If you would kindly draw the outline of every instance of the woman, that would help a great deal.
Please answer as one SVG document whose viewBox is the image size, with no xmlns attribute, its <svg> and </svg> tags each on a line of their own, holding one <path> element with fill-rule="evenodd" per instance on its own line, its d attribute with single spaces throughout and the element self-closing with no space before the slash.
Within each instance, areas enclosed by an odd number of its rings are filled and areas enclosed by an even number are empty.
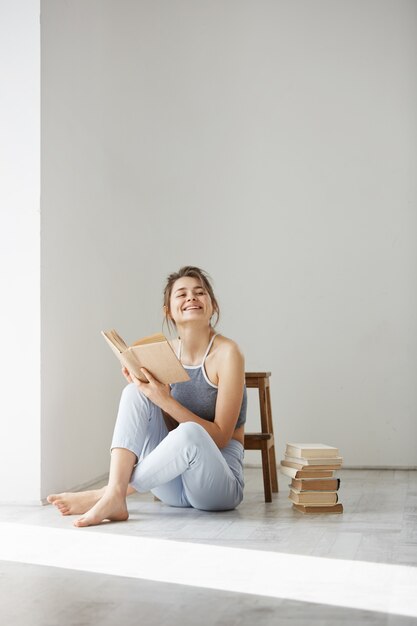
<svg viewBox="0 0 417 626">
<path fill-rule="evenodd" d="M 178 336 L 172 345 L 190 377 L 189 381 L 168 386 L 160 383 L 146 370 L 142 370 L 148 380 L 145 384 L 124 368 L 123 373 L 129 383 L 122 393 L 111 449 L 111 459 L 108 485 L 100 490 L 49 495 L 48 501 L 56 506 L 63 515 L 84 514 L 73 523 L 79 527 L 95 525 L 105 520 L 122 521 L 128 518 L 126 494 L 150 491 L 163 502 L 171 506 L 192 507 L 203 510 L 227 510 L 235 508 L 243 499 L 243 485 L 244 428 L 247 401 L 244 380 L 244 358 L 235 342 L 215 332 L 212 322 L 213 315 L 219 320 L 219 307 L 207 274 L 197 267 L 187 266 L 169 276 L 164 292 L 164 314 L 169 326 L 173 324 Z"/>
</svg>

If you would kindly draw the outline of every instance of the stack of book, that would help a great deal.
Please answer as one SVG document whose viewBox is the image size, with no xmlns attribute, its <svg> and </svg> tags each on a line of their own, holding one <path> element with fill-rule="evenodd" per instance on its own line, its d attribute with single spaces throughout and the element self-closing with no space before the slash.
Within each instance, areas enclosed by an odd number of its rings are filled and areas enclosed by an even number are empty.
<svg viewBox="0 0 417 626">
<path fill-rule="evenodd" d="M 293 508 L 302 513 L 316 514 L 321 513 L 343 513 L 343 507 L 338 498 L 338 492 L 340 485 L 340 479 L 334 477 L 334 472 L 342 466 L 342 459 L 337 448 L 323 444 L 307 443 L 288 443 L 286 446 L 285 457 L 281 462 L 281 472 L 291 478 L 289 498 L 293 503 Z"/>
</svg>

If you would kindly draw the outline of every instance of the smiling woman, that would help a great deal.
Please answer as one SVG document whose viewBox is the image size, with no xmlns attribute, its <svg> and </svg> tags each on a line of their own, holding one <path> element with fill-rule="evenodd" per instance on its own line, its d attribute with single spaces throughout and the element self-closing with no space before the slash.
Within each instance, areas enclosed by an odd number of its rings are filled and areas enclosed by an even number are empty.
<svg viewBox="0 0 417 626">
<path fill-rule="evenodd" d="M 214 331 L 219 319 L 219 306 L 207 273 L 195 266 L 187 266 L 168 276 L 164 294 L 164 314 L 166 322 L 178 334 L 171 344 L 191 378 L 187 382 L 164 386 L 148 372 L 142 369 L 148 381 L 144 383 L 124 368 L 123 373 L 129 384 L 123 390 L 114 432 L 108 485 L 101 490 L 50 495 L 47 500 L 56 506 L 63 515 L 82 514 L 73 524 L 80 527 L 98 524 L 105 520 L 122 521 L 128 518 L 126 498 L 129 493 L 150 491 L 169 506 L 188 507 L 213 511 L 234 509 L 243 499 L 243 447 L 247 400 L 246 396 L 244 358 L 236 342 Z"/>
<path fill-rule="evenodd" d="M 178 272 L 169 275 L 164 292 L 164 305 L 165 319 L 176 328 L 176 324 L 171 312 L 174 308 L 176 302 L 182 312 L 193 310 L 200 310 L 204 311 L 207 307 L 208 301 L 211 306 L 211 316 L 209 322 L 211 326 L 215 327 L 219 321 L 220 313 L 219 306 L 209 279 L 207 273 L 200 269 L 192 266 L 185 266 Z M 216 315 L 215 322 L 211 321 L 214 315 Z"/>
</svg>

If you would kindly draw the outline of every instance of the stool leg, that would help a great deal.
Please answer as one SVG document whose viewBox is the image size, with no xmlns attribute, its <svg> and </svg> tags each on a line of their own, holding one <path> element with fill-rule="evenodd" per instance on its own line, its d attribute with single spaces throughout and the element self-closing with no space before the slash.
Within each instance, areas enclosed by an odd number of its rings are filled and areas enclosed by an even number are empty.
<svg viewBox="0 0 417 626">
<path fill-rule="evenodd" d="M 272 490 L 275 494 L 279 491 L 277 471 L 276 462 L 275 451 L 275 447 L 274 445 L 270 447 L 269 451 L 269 455 L 271 471 L 271 476 Z"/>
<path fill-rule="evenodd" d="M 272 502 L 271 481 L 270 467 L 269 460 L 269 454 L 267 449 L 263 447 L 262 452 L 262 460 L 263 476 L 264 484 L 265 502 Z"/>
</svg>

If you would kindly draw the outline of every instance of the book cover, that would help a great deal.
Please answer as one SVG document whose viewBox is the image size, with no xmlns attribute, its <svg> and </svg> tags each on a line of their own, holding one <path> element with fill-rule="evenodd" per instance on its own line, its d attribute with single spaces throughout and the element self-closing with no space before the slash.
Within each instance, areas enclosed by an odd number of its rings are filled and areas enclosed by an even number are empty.
<svg viewBox="0 0 417 626">
<path fill-rule="evenodd" d="M 293 503 L 293 509 L 303 514 L 309 514 L 332 513 L 339 513 L 339 514 L 343 513 L 343 507 L 342 503 L 338 503 L 334 505 L 326 506 L 327 505 L 319 506 L 312 506 L 304 505 Z"/>
<path fill-rule="evenodd" d="M 340 456 L 338 448 L 326 444 L 314 443 L 286 443 L 286 454 L 291 457 L 301 457 L 310 459 L 319 458 L 332 458 Z"/>
<path fill-rule="evenodd" d="M 140 370 L 143 368 L 147 369 L 158 381 L 164 384 L 172 384 L 189 380 L 189 376 L 179 360 L 165 336 L 159 333 L 146 337 L 135 342 L 132 346 L 128 346 L 116 331 L 113 329 L 109 331 L 101 331 L 102 335 L 113 352 L 119 360 L 121 364 L 125 367 L 143 382 L 147 382 L 146 378 Z"/>
</svg>

